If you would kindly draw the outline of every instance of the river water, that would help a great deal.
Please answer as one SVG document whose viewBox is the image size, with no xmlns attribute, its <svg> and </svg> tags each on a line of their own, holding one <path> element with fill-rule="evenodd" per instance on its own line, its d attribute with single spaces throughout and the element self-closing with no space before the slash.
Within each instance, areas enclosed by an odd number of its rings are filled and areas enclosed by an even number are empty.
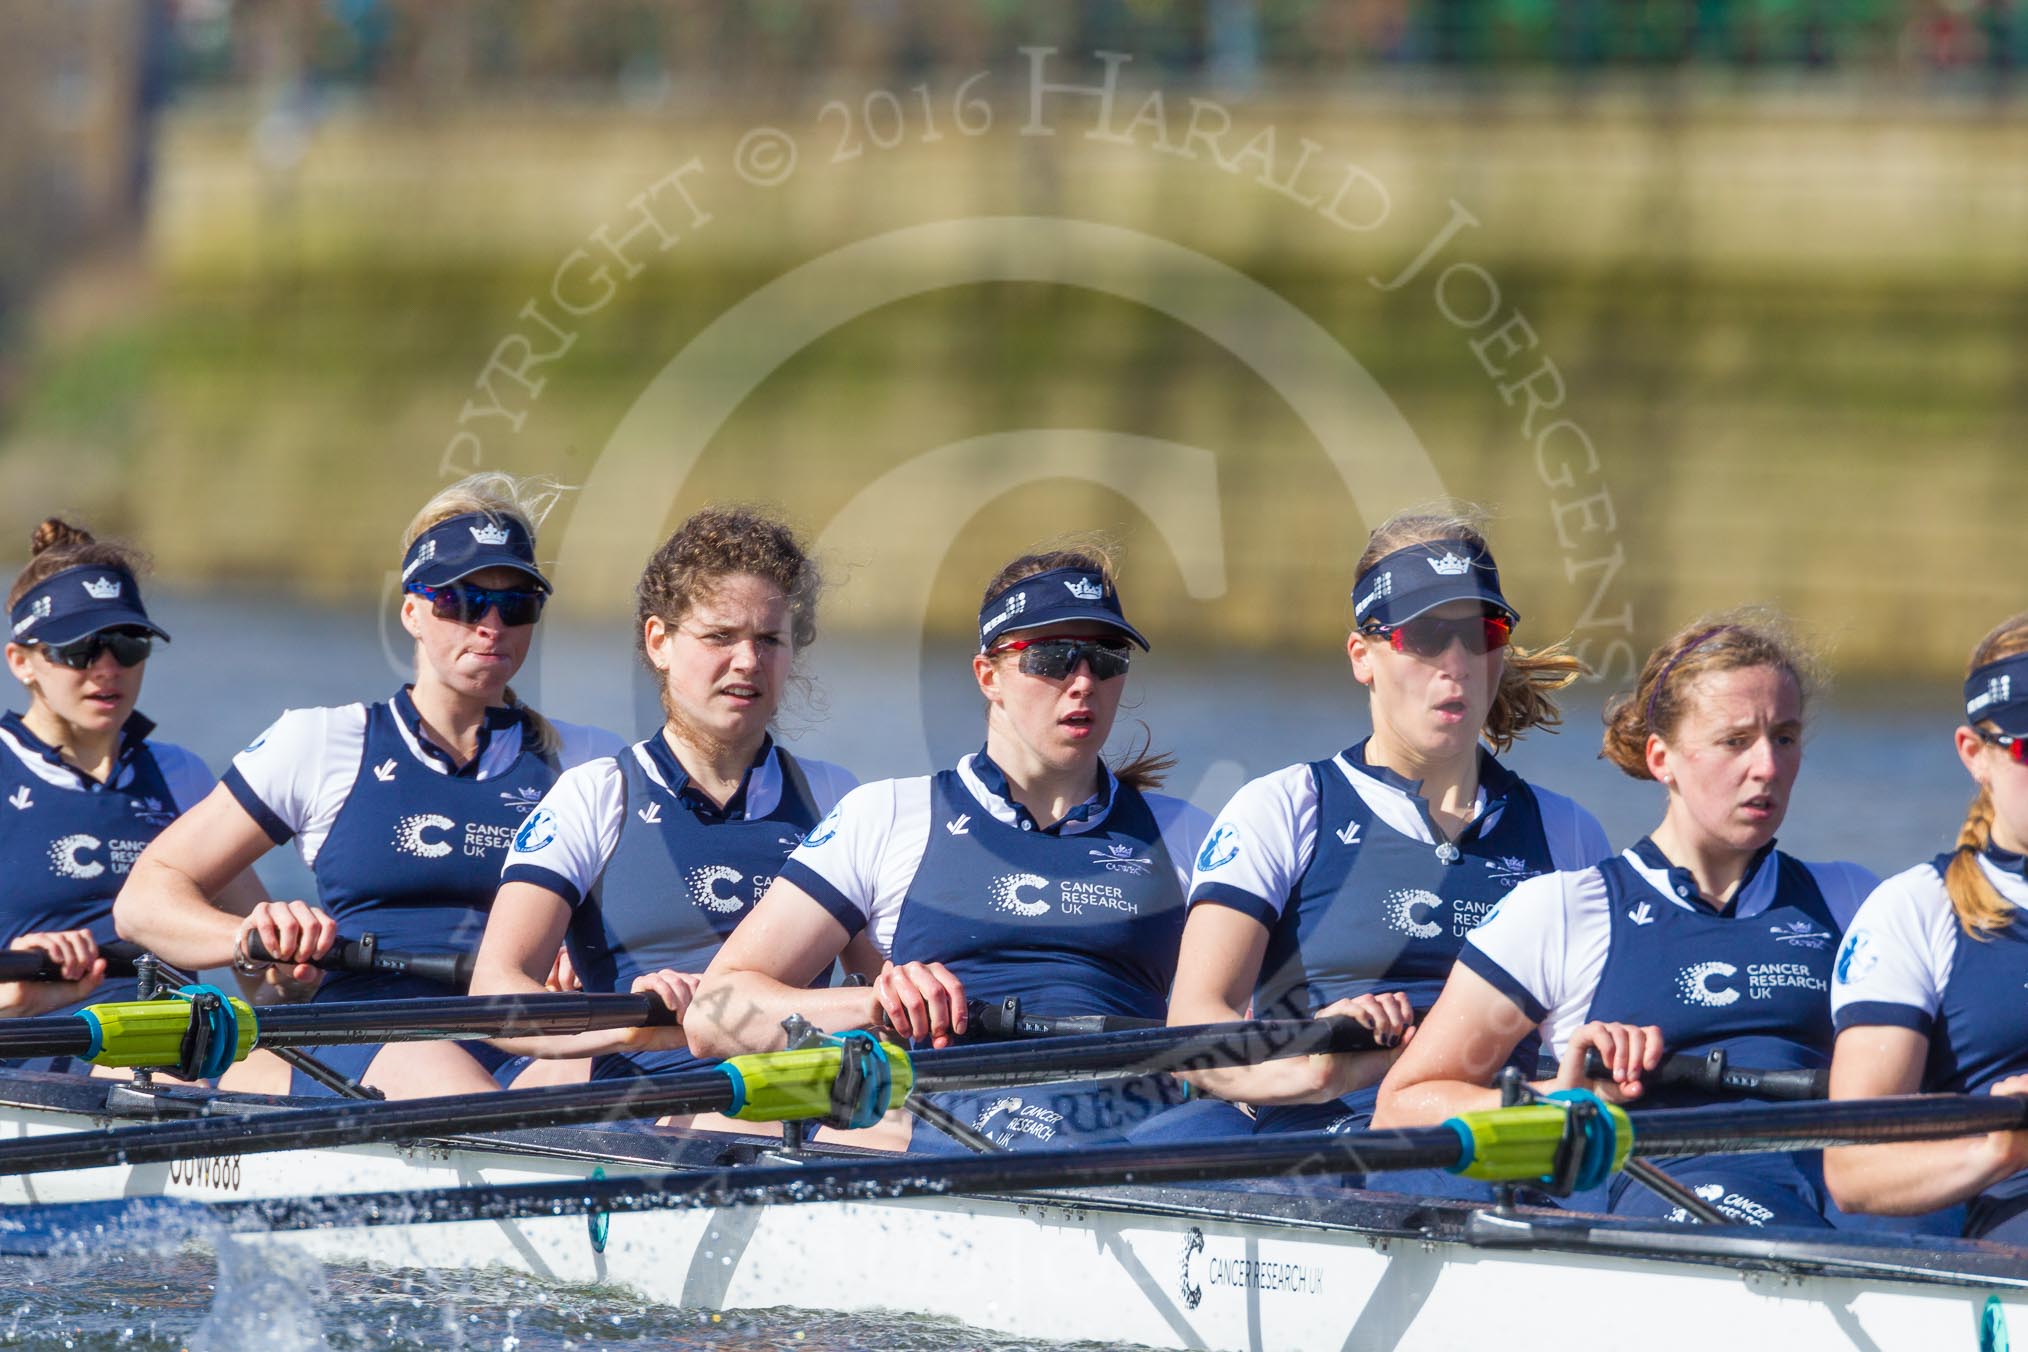
<svg viewBox="0 0 2028 1352">
<path fill-rule="evenodd" d="M 641 1306 L 614 1292 L 551 1287 L 492 1273 L 388 1273 L 338 1266 L 221 1277 L 208 1255 L 139 1253 L 61 1265 L 0 1260 L 0 1344 L 36 1348 L 437 1348 L 558 1349 L 621 1347 L 862 1348 L 1022 1347 L 1030 1344 L 930 1320 L 774 1311 L 722 1316 Z M 154 613 L 177 638 L 151 661 L 141 707 L 160 724 L 159 736 L 191 747 L 217 771 L 283 708 L 385 697 L 401 678 L 381 616 L 235 595 L 163 595 Z M 1852 859 L 1881 872 L 1902 869 L 1951 845 L 1970 789 L 1949 745 L 1956 690 L 1944 688 L 1831 693 L 1814 713 L 1802 785 L 1781 838 L 1784 849 L 1808 859 Z M 1181 762 L 1170 787 L 1214 811 L 1244 778 L 1340 749 L 1366 733 L 1365 702 L 1337 653 L 1171 654 L 1138 658 L 1116 746 L 1138 738 L 1137 719 Z M 902 639 L 823 641 L 808 656 L 809 685 L 783 720 L 793 750 L 844 764 L 863 778 L 919 773 L 978 745 L 982 723 L 964 647 Z M 658 722 L 650 686 L 635 669 L 625 626 L 547 626 L 518 689 L 547 714 L 639 736 Z M 1580 688 L 1569 701 L 1564 732 L 1529 737 L 1508 759 L 1520 772 L 1591 807 L 1619 846 L 1630 843 L 1659 819 L 1661 791 L 1629 780 L 1597 758 L 1600 691 Z M 289 851 L 275 851 L 260 869 L 276 896 L 307 895 L 309 877 Z"/>
</svg>

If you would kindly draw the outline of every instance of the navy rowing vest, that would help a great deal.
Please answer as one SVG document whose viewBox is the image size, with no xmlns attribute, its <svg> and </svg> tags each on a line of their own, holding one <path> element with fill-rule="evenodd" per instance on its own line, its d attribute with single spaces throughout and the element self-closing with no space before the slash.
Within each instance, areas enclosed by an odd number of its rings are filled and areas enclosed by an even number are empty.
<svg viewBox="0 0 2028 1352">
<path fill-rule="evenodd" d="M 0 948 L 25 934 L 86 928 L 101 945 L 116 939 L 111 906 L 138 855 L 177 814 L 174 798 L 145 738 L 146 721 L 128 734 L 111 777 L 125 780 L 117 790 L 79 775 L 77 788 L 58 787 L 36 776 L 11 752 L 0 749 L 0 861 L 7 869 L 6 884 L 0 888 Z M 101 985 L 89 999 L 96 1001 L 132 998 L 133 978 L 114 978 Z M 13 714 L 8 716 L 9 730 L 32 749 L 40 745 Z"/>
<path fill-rule="evenodd" d="M 782 776 L 781 798 L 771 813 L 755 820 L 739 818 L 736 799 L 723 811 L 665 784 L 681 784 L 688 778 L 659 733 L 646 743 L 665 781 L 651 779 L 631 747 L 619 755 L 624 813 L 618 842 L 597 883 L 573 913 L 567 937 L 572 959 L 586 990 L 625 992 L 637 976 L 662 969 L 702 973 L 726 938 L 765 893 L 782 863 L 820 819 L 806 778 L 789 753 L 776 749 Z"/>
<path fill-rule="evenodd" d="M 1682 907 L 1655 887 L 1622 857 L 1600 863 L 1611 910 L 1609 952 L 1585 1018 L 1660 1027 L 1667 1052 L 1700 1055 L 1722 1048 L 1734 1064 L 1759 1068 L 1818 1068 L 1828 1065 L 1834 1034 L 1828 989 L 1841 931 L 1808 867 L 1777 851 L 1760 866 L 1778 868 L 1775 897 L 1767 909 L 1749 917 Z M 1642 1098 L 1643 1106 L 1681 1106 L 1714 1101 L 1704 1093 L 1655 1091 Z"/>
<path fill-rule="evenodd" d="M 1995 1082 L 2028 1069 L 2028 926 L 2018 909 L 2015 918 L 2004 928 L 1971 938 L 1954 922 L 1955 947 L 1950 976 L 1943 989 L 1932 1025 L 1922 1090 L 1933 1093 L 1983 1093 Z M 1988 1203 L 2007 1202 L 2028 1193 L 2028 1170 L 1989 1185 L 1979 1196 Z M 1941 879 L 1954 856 L 1946 853 L 1932 862 Z"/>
<path fill-rule="evenodd" d="M 1944 987 L 1933 1023 L 1923 1085 L 1924 1092 L 1980 1093 L 1999 1080 L 2028 1069 L 2028 928 L 2019 912 L 2007 927 L 1971 938 L 1954 924 L 1956 942 L 1950 976 Z M 1944 854 L 1932 864 L 1941 878 L 1954 856 Z"/>
<path fill-rule="evenodd" d="M 361 763 L 355 781 L 318 852 L 313 868 L 321 903 L 349 939 L 371 930 L 385 949 L 434 954 L 466 952 L 477 948 L 498 883 L 504 856 L 525 813 L 558 778 L 556 763 L 525 748 L 505 774 L 475 779 L 478 757 L 456 774 L 439 773 L 419 763 L 402 736 L 389 704 L 368 705 Z M 328 974 L 316 992 L 319 1000 L 347 1000 L 448 994 L 442 985 L 388 974 Z"/>
<path fill-rule="evenodd" d="M 1061 835 L 1021 829 L 984 810 L 955 770 L 944 770 L 931 779 L 929 841 L 904 898 L 890 954 L 895 963 L 940 961 L 962 981 L 968 997 L 994 1003 L 1018 996 L 1025 1011 L 1052 1016 L 1099 1014 L 1163 1020 L 1183 928 L 1184 896 L 1151 810 L 1138 791 L 1119 783 L 1103 825 L 1083 833 Z"/>
<path fill-rule="evenodd" d="M 1320 793 L 1316 852 L 1271 931 L 1254 997 L 1257 1018 L 1303 1018 L 1341 998 L 1393 990 L 1404 991 L 1418 1009 L 1434 1004 L 1467 935 L 1519 881 L 1554 869 L 1538 803 L 1527 784 L 1482 751 L 1479 776 L 1487 796 L 1485 808 L 1449 849 L 1401 833 L 1380 820 L 1334 760 L 1314 762 L 1309 768 Z M 1481 829 L 1497 808 L 1500 816 L 1490 831 Z M 1364 757 L 1356 746 L 1347 759 Z"/>
</svg>

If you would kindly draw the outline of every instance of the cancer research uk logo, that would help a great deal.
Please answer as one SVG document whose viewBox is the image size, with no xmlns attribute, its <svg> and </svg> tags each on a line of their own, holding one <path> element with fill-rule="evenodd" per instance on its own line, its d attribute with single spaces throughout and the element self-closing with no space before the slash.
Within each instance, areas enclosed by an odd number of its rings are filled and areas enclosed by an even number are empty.
<svg viewBox="0 0 2028 1352">
<path fill-rule="evenodd" d="M 1729 981 L 1741 974 L 1738 966 L 1720 961 L 1708 961 L 1685 967 L 1678 974 L 1676 985 L 1679 996 L 1685 1003 L 1708 1008 L 1728 1007 L 1740 1000 L 1743 992 Z M 1785 989 L 1797 988 L 1813 992 L 1828 992 L 1828 984 L 1807 963 L 1749 963 L 1744 970 L 1747 980 L 1746 997 L 1753 1000 L 1769 1000 Z"/>
<path fill-rule="evenodd" d="M 1033 918 L 1049 913 L 1054 905 L 1067 917 L 1080 916 L 1092 911 L 1107 911 L 1126 916 L 1138 915 L 1139 903 L 1128 898 L 1123 888 L 1105 881 L 1075 879 L 1054 883 L 1041 875 L 1025 872 L 1000 875 L 987 888 L 994 910 L 1025 918 Z M 1053 887 L 1055 891 L 1053 899 L 1047 893 Z"/>
<path fill-rule="evenodd" d="M 1051 909 L 1048 901 L 1039 897 L 1029 898 L 1022 895 L 1024 888 L 1047 888 L 1049 879 L 1029 873 L 1002 875 L 988 886 L 996 910 L 1024 917 L 1035 917 L 1046 913 Z"/>
<path fill-rule="evenodd" d="M 746 879 L 738 870 L 724 865 L 709 865 L 688 870 L 687 881 L 693 902 L 701 909 L 720 914 L 728 914 L 742 910 L 748 901 L 737 894 L 729 894 L 720 890 L 720 883 L 735 887 Z M 767 880 L 755 880 L 763 885 Z M 757 898 L 760 888 L 753 894 Z"/>
<path fill-rule="evenodd" d="M 1491 917 L 1499 903 L 1499 899 L 1444 898 L 1426 889 L 1397 889 L 1382 899 L 1382 916 L 1390 928 L 1412 939 L 1433 941 L 1445 932 L 1446 924 L 1439 914 L 1449 907 L 1449 927 L 1452 937 L 1460 939 Z"/>
<path fill-rule="evenodd" d="M 399 819 L 394 830 L 394 847 L 404 854 L 425 858 L 440 858 L 452 854 L 453 846 L 448 840 L 432 837 L 431 833 L 453 830 L 456 824 L 451 818 L 437 814 L 414 814 Z"/>
<path fill-rule="evenodd" d="M 101 877 L 110 871 L 116 875 L 126 874 L 147 844 L 146 840 L 117 839 L 106 841 L 86 833 L 73 833 L 54 840 L 49 847 L 48 856 L 52 872 L 57 877 L 73 880 L 85 880 Z"/>
</svg>

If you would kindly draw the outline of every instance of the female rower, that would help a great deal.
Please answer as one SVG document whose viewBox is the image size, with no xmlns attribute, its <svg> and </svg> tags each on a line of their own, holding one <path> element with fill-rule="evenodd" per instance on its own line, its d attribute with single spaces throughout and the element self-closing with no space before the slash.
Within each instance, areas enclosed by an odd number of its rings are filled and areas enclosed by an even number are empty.
<svg viewBox="0 0 2028 1352">
<path fill-rule="evenodd" d="M 600 730 L 549 722 L 518 701 L 508 686 L 527 654 L 550 585 L 536 567 L 534 530 L 547 504 L 530 486 L 503 474 L 480 474 L 446 487 L 417 514 L 404 538 L 402 624 L 415 642 L 415 680 L 382 703 L 290 710 L 236 757 L 219 787 L 155 841 L 137 863 L 115 909 L 120 931 L 182 966 L 207 967 L 232 962 L 285 998 L 353 1000 L 450 994 L 435 982 L 397 974 L 322 974 L 313 964 L 338 938 L 372 931 L 385 949 L 445 955 L 475 948 L 512 834 L 563 769 L 614 749 L 618 739 Z M 514 1070 L 507 1055 L 484 1044 L 417 1043 L 323 1049 L 318 1056 L 337 1070 L 397 1097 L 484 1090 Z M 319 898 L 240 906 L 220 888 L 273 847 L 293 840 L 317 879 Z M 234 1087 L 271 1092 L 317 1092 L 300 1072 L 285 1082 L 279 1062 L 248 1062 L 227 1076 Z M 250 966 L 248 938 L 255 934 L 282 966 Z"/>
<path fill-rule="evenodd" d="M 2028 982 L 2028 813 L 2028 613 L 1995 628 L 1975 649 L 1964 689 L 1965 721 L 1955 732 L 1956 753 L 1979 788 L 1952 852 L 1886 880 L 1862 906 L 1837 957 L 1831 1004 L 1838 1033 L 1831 1071 L 1832 1098 L 1862 1098 L 1923 1092 L 2028 1094 L 2028 1019 L 2021 995 Z M 1825 1174 L 1839 1205 L 1847 1211 L 1913 1217 L 1965 1202 L 1964 1234 L 2017 1245 L 2028 1243 L 2028 1131 L 1832 1150 L 1825 1155 Z"/>
<path fill-rule="evenodd" d="M 655 552 L 639 580 L 635 635 L 640 655 L 658 683 L 666 723 L 657 733 L 619 753 L 567 770 L 516 834 L 480 949 L 473 993 L 538 992 L 562 942 L 586 990 L 651 991 L 680 1015 L 719 945 L 760 897 L 789 854 L 856 781 L 839 766 L 792 756 L 769 733 L 798 656 L 814 639 L 819 571 L 787 525 L 747 509 L 708 509 L 692 517 Z M 544 1057 L 592 1055 L 595 1079 L 671 1070 L 693 1063 L 680 1026 L 500 1042 L 501 1047 Z"/>
<path fill-rule="evenodd" d="M 972 670 L 988 713 L 984 747 L 934 776 L 869 783 L 851 792 L 787 861 L 773 887 L 719 951 L 690 1010 L 690 1044 L 698 1054 L 718 1056 L 782 1046 L 781 1019 L 798 1013 L 826 1031 L 885 1026 L 941 1048 L 969 1031 L 968 1002 L 1017 1000 L 1029 1014 L 1161 1018 L 1180 933 L 1184 874 L 1205 820 L 1187 803 L 1148 791 L 1167 760 L 1144 753 L 1114 771 L 1100 759 L 1126 685 L 1131 643 L 1148 646 L 1122 613 L 1110 559 L 1098 548 L 1028 554 L 1003 567 L 986 590 Z M 1010 1148 L 1111 1139 L 1176 1096 L 1165 1076 L 1075 1087 L 1059 1085 L 937 1097 L 965 1125 Z M 870 989 L 805 990 L 862 933 L 886 962 Z M 943 1151 L 956 1148 L 942 1135 L 919 1129 L 910 1148 Z"/>
<path fill-rule="evenodd" d="M 30 560 L 8 593 L 12 633 L 5 652 L 11 672 L 29 692 L 29 709 L 0 716 L 0 847 L 10 881 L 0 900 L 0 940 L 9 948 L 42 950 L 63 973 L 59 982 L 0 983 L 0 1014 L 34 1014 L 73 1007 L 84 1000 L 133 999 L 132 977 L 107 978 L 99 947 L 114 938 L 113 898 L 137 855 L 168 823 L 210 793 L 214 781 L 199 757 L 178 746 L 152 740 L 153 723 L 135 710 L 153 640 L 169 636 L 147 616 L 136 580 L 143 562 L 133 551 L 51 517 L 33 531 Z M 266 899 L 253 875 L 240 870 L 229 885 L 239 904 L 249 907 Z"/>
<path fill-rule="evenodd" d="M 1694 623 L 1657 648 L 1645 662 L 1636 691 L 1609 706 L 1603 754 L 1629 776 L 1660 781 L 1668 793 L 1664 818 L 1648 838 L 1598 866 L 1523 882 L 1468 938 L 1443 994 L 1381 1087 L 1376 1126 L 1433 1122 L 1499 1101 L 1492 1080 L 1513 1047 L 1536 1029 L 1559 1070 L 1541 1089 L 1589 1088 L 1614 1101 L 1687 1107 L 1719 1101 L 1710 1095 L 1649 1085 L 1665 1052 L 1703 1054 L 1722 1049 L 1734 1065 L 1781 1069 L 1822 1067 L 1831 1053 L 1829 982 L 1837 937 L 1875 880 L 1856 864 L 1802 864 L 1773 846 L 1802 763 L 1802 735 L 1814 664 L 1773 614 L 1743 611 Z M 1823 1226 L 1826 1204 L 1815 1154 L 1692 1157 L 1659 1163 L 1737 1222 Z M 1680 1218 L 1661 1198 L 1620 1178 L 1601 1202 L 1617 1213 Z M 1585 1071 L 1590 1051 L 1601 1057 L 1611 1074 L 1594 1080 Z"/>
<path fill-rule="evenodd" d="M 1372 533 L 1355 572 L 1354 630 L 1346 643 L 1353 677 L 1370 691 L 1372 736 L 1329 759 L 1288 767 L 1244 785 L 1222 812 L 1198 857 L 1169 1020 L 1180 1025 L 1256 1017 L 1352 1016 L 1392 1046 L 1411 1035 L 1416 1010 L 1432 1004 L 1467 932 L 1520 880 L 1548 871 L 1586 866 L 1610 853 L 1605 833 L 1592 815 L 1566 797 L 1527 784 L 1481 745 L 1504 752 L 1525 730 L 1561 721 L 1551 695 L 1576 679 L 1583 666 L 1560 646 L 1529 652 L 1509 643 L 1515 620 L 1476 514 L 1416 512 L 1397 516 Z M 1374 1091 L 1394 1051 L 1286 1059 L 1193 1073 L 1192 1083 L 1222 1099 L 1254 1105 L 1259 1130 L 1356 1129 L 1370 1118 Z M 1187 1108 L 1143 1135 L 1219 1134 L 1248 1128 L 1240 1114 Z"/>
</svg>

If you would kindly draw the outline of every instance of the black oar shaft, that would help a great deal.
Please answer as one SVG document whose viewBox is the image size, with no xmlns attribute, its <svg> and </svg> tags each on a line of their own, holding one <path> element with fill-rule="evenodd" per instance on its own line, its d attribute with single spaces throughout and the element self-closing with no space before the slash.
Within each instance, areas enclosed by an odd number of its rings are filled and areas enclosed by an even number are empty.
<svg viewBox="0 0 2028 1352">
<path fill-rule="evenodd" d="M 1443 1127 L 1360 1134 L 1294 1133 L 1180 1144 L 1099 1146 L 1075 1151 L 1000 1152 L 953 1159 L 831 1160 L 781 1167 L 744 1167 L 558 1183 L 274 1199 L 218 1204 L 212 1210 L 230 1227 L 249 1230 L 511 1219 L 584 1213 L 828 1201 L 881 1200 L 904 1196 L 1034 1191 L 1080 1186 L 1339 1174 L 1445 1167 L 1457 1163 L 1462 1145 L 1456 1133 Z"/>
<path fill-rule="evenodd" d="M 0 1141 L 0 1176 L 121 1164 L 143 1164 L 201 1155 L 244 1154 L 406 1141 L 456 1134 L 591 1123 L 729 1108 L 732 1104 L 731 1081 L 714 1069 L 629 1082 L 609 1082 L 387 1102 L 352 1101 L 275 1113 L 190 1119 L 168 1123 Z"/>
<path fill-rule="evenodd" d="M 1253 1064 L 1266 1060 L 1323 1052 L 1345 1053 L 1375 1050 L 1371 1034 L 1351 1018 L 1337 1017 L 1312 1021 L 1257 1020 L 1173 1028 L 1153 1027 L 1039 1043 L 1028 1042 L 965 1044 L 918 1057 L 918 1081 L 934 1077 L 933 1089 L 950 1090 L 1044 1083 L 1101 1074 L 1127 1076 Z"/>
<path fill-rule="evenodd" d="M 646 995 L 544 994 L 522 996 L 462 997 L 263 1006 L 258 1012 L 258 1045 L 280 1048 L 360 1042 L 378 1042 L 559 1035 L 674 1022 L 674 1016 L 656 998 Z M 75 1014 L 0 1021 L 0 1059 L 70 1055 L 83 1056 L 91 1050 L 91 1029 Z"/>
<path fill-rule="evenodd" d="M 1455 1166 L 1462 1150 L 1459 1135 L 1447 1126 L 1351 1134 L 1297 1133 L 1179 1144 L 1098 1146 L 1076 1151 L 1003 1152 L 957 1159 L 811 1162 L 788 1168 L 740 1168 L 569 1182 L 260 1200 L 218 1204 L 213 1212 L 233 1228 L 253 1229 L 503 1220 L 592 1212 L 883 1199 L 914 1195 L 968 1194 L 1257 1177 L 1368 1173 Z M 1637 1127 L 1636 1155 L 1652 1156 L 1749 1147 L 1794 1149 L 1864 1140 L 1921 1139 L 2022 1126 L 2028 1099 L 1949 1097 L 1762 1106 L 1725 1116 L 1750 1120 L 1729 1122 L 1705 1110 L 1656 1110 Z"/>
<path fill-rule="evenodd" d="M 384 1103 L 323 1106 L 249 1118 L 223 1118 L 0 1141 L 0 1176 L 127 1162 L 178 1159 L 194 1150 L 241 1154 L 409 1140 L 488 1131 L 595 1123 L 643 1117 L 725 1110 L 733 1105 L 731 1082 L 715 1069 L 632 1080 Z M 1241 1063 L 1236 1058 L 1266 1059 L 1321 1050 L 1365 1050 L 1372 1045 L 1364 1030 L 1347 1018 L 1314 1023 L 1261 1021 L 1065 1038 L 1051 1044 L 1004 1044 L 920 1052 L 912 1056 L 916 1089 L 927 1092 L 1017 1083 L 1039 1083 L 1154 1072 L 1168 1068 Z M 463 1005 L 468 1001 L 416 1001 L 274 1008 L 261 1015 L 264 1042 L 271 1018 L 290 1016 L 310 1020 L 319 1011 L 373 1011 L 384 1005 Z M 500 997 L 493 1001 L 564 1002 L 573 996 Z M 301 1044 L 331 1037 L 328 1024 L 295 1039 Z M 646 997 L 574 997 L 587 1002 Z"/>
<path fill-rule="evenodd" d="M 1842 1145 L 1928 1139 L 2019 1129 L 2028 1124 L 2028 1098 L 2006 1095 L 1941 1095 L 1808 1103 L 1773 1103 L 1723 1110 L 1701 1108 L 1648 1110 L 1634 1116 L 1635 1154 L 1645 1156 L 1823 1148 Z"/>
<path fill-rule="evenodd" d="M 264 1006 L 259 1011 L 259 1045 L 280 1047 L 347 1043 L 434 1040 L 458 1037 L 516 1037 L 557 1035 L 649 1025 L 674 1025 L 674 1015 L 657 999 L 646 994 L 549 994 L 422 998 Z"/>
</svg>

